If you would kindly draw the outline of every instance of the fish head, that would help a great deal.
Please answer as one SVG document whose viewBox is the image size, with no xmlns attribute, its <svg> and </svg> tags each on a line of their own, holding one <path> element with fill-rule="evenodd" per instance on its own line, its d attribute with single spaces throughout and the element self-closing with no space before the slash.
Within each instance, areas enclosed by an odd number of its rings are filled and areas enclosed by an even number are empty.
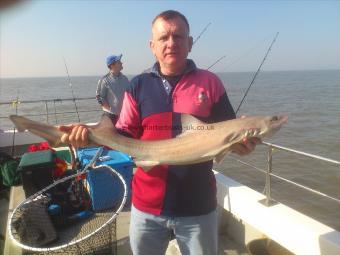
<svg viewBox="0 0 340 255">
<path fill-rule="evenodd" d="M 288 116 L 286 115 L 276 115 L 272 116 L 269 116 L 263 117 L 263 121 L 262 126 L 263 126 L 261 134 L 261 136 L 271 137 L 272 136 L 280 129 L 283 124 L 287 123 L 288 119 Z"/>
<path fill-rule="evenodd" d="M 272 116 L 261 116 L 249 117 L 241 118 L 240 121 L 240 125 L 242 129 L 240 132 L 240 134 L 243 138 L 247 138 L 256 137 L 261 139 L 265 137 L 270 137 L 274 135 L 288 119 L 288 115 L 276 115 Z"/>
</svg>

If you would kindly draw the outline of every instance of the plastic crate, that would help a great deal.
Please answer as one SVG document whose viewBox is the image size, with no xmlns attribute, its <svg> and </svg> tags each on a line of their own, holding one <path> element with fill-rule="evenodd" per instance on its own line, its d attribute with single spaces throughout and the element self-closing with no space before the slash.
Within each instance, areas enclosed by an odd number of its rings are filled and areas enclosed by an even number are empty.
<svg viewBox="0 0 340 255">
<path fill-rule="evenodd" d="M 71 159 L 71 154 L 68 147 L 57 147 L 59 148 L 54 148 L 56 155 L 56 157 L 60 158 L 67 162 L 69 164 L 71 164 L 72 158 Z"/>
<path fill-rule="evenodd" d="M 20 161 L 17 172 L 21 174 L 23 184 L 23 188 L 25 192 L 26 197 L 27 197 L 33 194 L 47 186 L 53 183 L 53 172 L 55 168 L 55 157 L 54 153 L 50 150 L 41 151 L 26 153 L 23 155 Z"/>
<path fill-rule="evenodd" d="M 93 211 L 100 211 L 114 206 L 122 197 L 122 190 L 117 188 L 118 180 L 113 178 L 108 169 L 102 169 L 90 170 L 87 176 L 87 180 L 89 185 Z M 128 199 L 126 205 L 129 206 L 131 202 L 131 182 L 134 163 L 128 155 L 117 151 L 109 150 L 104 150 L 100 158 L 97 160 L 96 165 L 107 165 L 111 167 L 121 174 L 126 182 L 128 190 Z M 98 148 L 87 148 L 76 151 L 80 162 L 83 167 L 87 165 L 91 160 L 98 150 Z"/>
</svg>

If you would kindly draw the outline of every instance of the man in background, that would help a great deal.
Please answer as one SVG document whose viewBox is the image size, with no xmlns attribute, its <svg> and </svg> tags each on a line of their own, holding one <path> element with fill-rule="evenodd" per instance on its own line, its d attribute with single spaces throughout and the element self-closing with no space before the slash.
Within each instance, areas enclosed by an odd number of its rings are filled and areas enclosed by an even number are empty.
<svg viewBox="0 0 340 255">
<path fill-rule="evenodd" d="M 123 68 L 121 60 L 122 55 L 111 55 L 106 58 L 106 63 L 109 69 L 109 73 L 108 73 L 99 80 L 96 92 L 96 96 L 97 100 L 102 107 L 103 111 L 109 115 L 115 125 L 121 110 L 123 97 L 125 91 L 128 86 L 129 82 L 126 76 L 121 73 L 121 71 Z"/>
</svg>

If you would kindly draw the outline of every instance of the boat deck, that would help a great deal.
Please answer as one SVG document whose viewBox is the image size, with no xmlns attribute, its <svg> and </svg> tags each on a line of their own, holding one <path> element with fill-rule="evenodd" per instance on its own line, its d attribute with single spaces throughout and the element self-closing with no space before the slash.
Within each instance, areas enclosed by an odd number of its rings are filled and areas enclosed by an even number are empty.
<svg viewBox="0 0 340 255">
<path fill-rule="evenodd" d="M 118 216 L 116 222 L 116 229 L 117 255 L 132 255 L 129 243 L 129 234 L 128 236 L 130 217 L 130 211 L 122 211 Z M 1 219 L 3 219 L 1 222 L 1 229 L 4 230 L 7 223 L 5 219 L 9 219 L 11 213 L 19 203 L 25 199 L 23 190 L 21 185 L 17 187 L 12 187 L 10 194 L 9 200 L 1 200 Z M 245 247 L 241 245 L 230 239 L 227 234 L 221 233 L 219 237 L 219 255 L 246 255 L 248 254 Z M 23 254 L 22 249 L 14 244 L 10 239 L 8 232 L 8 228 L 6 226 L 6 234 L 4 248 L 4 255 L 11 255 L 15 254 L 18 255 Z M 166 255 L 180 255 L 178 247 L 175 240 L 170 242 Z"/>
</svg>

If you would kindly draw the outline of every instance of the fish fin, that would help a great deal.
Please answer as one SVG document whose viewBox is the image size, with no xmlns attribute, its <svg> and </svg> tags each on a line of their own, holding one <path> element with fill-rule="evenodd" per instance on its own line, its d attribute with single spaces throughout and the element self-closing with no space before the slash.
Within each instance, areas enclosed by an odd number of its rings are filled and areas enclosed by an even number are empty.
<svg viewBox="0 0 340 255">
<path fill-rule="evenodd" d="M 188 134 L 194 131 L 199 130 L 200 130 L 199 126 L 203 126 L 208 125 L 193 116 L 189 114 L 181 114 L 181 119 L 182 133 L 177 136 L 178 137 L 180 137 Z"/>
<path fill-rule="evenodd" d="M 214 159 L 214 162 L 218 164 L 220 164 L 224 159 L 230 151 L 229 149 L 229 148 L 222 151 L 218 154 L 216 156 Z"/>
<path fill-rule="evenodd" d="M 111 140 L 113 135 L 114 136 L 117 132 L 117 131 L 110 118 L 106 115 L 102 115 L 101 120 L 96 125 L 91 127 L 89 131 L 89 136 L 90 140 L 96 144 L 106 145 L 107 146 L 111 148 L 106 142 Z"/>
<path fill-rule="evenodd" d="M 96 132 L 108 132 L 106 131 L 116 132 L 116 129 L 112 122 L 112 121 L 107 115 L 103 114 L 100 121 L 99 121 L 97 125 L 93 126 L 91 129 Z"/>
<path fill-rule="evenodd" d="M 147 172 L 155 166 L 159 165 L 160 163 L 157 161 L 148 161 L 138 160 L 133 161 L 135 162 L 136 166 L 140 167 L 146 172 Z"/>
<path fill-rule="evenodd" d="M 57 147 L 66 145 L 62 143 L 60 139 L 63 133 L 56 127 L 45 123 L 41 123 L 36 121 L 31 120 L 25 117 L 16 115 L 10 115 L 9 117 L 10 119 L 15 125 L 19 132 L 22 132 L 26 130 L 37 136 L 41 137 L 42 138 L 49 143 L 49 145 L 53 147 Z"/>
<path fill-rule="evenodd" d="M 205 123 L 201 121 L 197 118 L 196 118 L 193 116 L 189 114 L 181 114 L 181 120 L 182 126 L 185 125 L 196 125 L 194 126 L 200 125 L 204 125 Z"/>
<path fill-rule="evenodd" d="M 10 115 L 9 118 L 15 125 L 19 133 L 20 132 L 24 132 L 24 131 L 28 129 L 26 128 L 25 127 L 25 126 L 21 124 L 22 123 L 18 120 L 23 117 L 19 117 L 18 115 Z"/>
<path fill-rule="evenodd" d="M 225 146 L 229 146 L 228 147 L 235 143 L 241 142 L 243 138 L 247 137 L 248 133 L 247 129 L 242 129 L 237 132 L 232 132 L 227 136 L 224 138 L 224 142 Z"/>
<path fill-rule="evenodd" d="M 214 150 L 212 150 L 201 156 L 203 158 L 210 158 L 210 159 L 214 158 L 218 155 L 224 151 L 228 149 L 229 145 L 228 146 L 224 146 Z"/>
</svg>

